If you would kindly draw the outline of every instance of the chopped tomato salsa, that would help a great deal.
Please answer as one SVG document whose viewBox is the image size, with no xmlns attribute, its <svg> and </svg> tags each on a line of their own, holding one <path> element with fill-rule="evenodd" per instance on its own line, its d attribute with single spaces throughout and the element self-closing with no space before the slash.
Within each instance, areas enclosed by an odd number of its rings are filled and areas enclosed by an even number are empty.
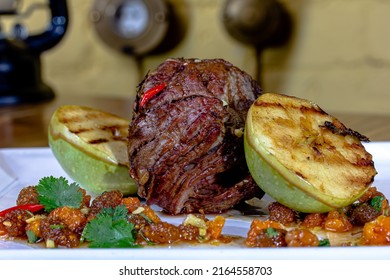
<svg viewBox="0 0 390 280">
<path fill-rule="evenodd" d="M 388 200 L 373 187 L 353 205 L 326 213 L 299 213 L 277 202 L 273 202 L 268 205 L 269 217 L 253 217 L 246 236 L 231 236 L 224 233 L 227 216 L 223 214 L 208 216 L 202 213 L 184 215 L 181 224 L 172 224 L 164 221 L 164 216 L 136 197 L 124 197 L 120 191 L 105 192 L 93 199 L 77 184 L 70 184 L 63 178 L 48 177 L 41 180 L 37 186 L 29 186 L 21 190 L 17 199 L 17 205 L 0 212 L 0 237 L 13 239 L 17 238 L 25 239 L 32 244 L 42 244 L 46 247 L 66 247 L 70 248 L 84 246 L 104 248 L 156 246 L 182 244 L 208 244 L 212 246 L 236 242 L 239 246 L 252 247 L 301 247 L 390 245 L 390 221 Z"/>
</svg>

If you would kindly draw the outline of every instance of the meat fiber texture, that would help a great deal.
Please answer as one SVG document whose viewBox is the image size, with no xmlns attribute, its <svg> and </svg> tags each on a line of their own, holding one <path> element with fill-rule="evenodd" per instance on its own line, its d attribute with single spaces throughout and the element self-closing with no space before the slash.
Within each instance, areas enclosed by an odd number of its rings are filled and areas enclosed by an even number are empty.
<svg viewBox="0 0 390 280">
<path fill-rule="evenodd" d="M 129 127 L 128 150 L 131 177 L 138 183 L 138 195 L 146 200 L 148 204 L 158 205 L 170 214 L 193 213 L 215 213 L 227 210 L 246 199 L 261 197 L 263 193 L 253 180 L 246 165 L 243 144 L 243 133 L 247 111 L 251 105 L 262 92 L 261 87 L 246 73 L 222 59 L 168 59 L 155 70 L 149 73 L 139 85 L 133 109 L 133 116 Z M 164 83 L 166 87 L 141 107 L 140 102 L 146 91 Z"/>
</svg>

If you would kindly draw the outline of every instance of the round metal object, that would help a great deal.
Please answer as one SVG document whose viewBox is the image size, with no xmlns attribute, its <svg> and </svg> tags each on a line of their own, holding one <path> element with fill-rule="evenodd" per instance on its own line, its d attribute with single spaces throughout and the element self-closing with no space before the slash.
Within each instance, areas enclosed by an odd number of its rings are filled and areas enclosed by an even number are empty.
<svg viewBox="0 0 390 280">
<path fill-rule="evenodd" d="M 3 14 L 17 14 L 18 9 L 20 5 L 21 0 L 2 0 L 0 3 L 0 15 Z"/>
<path fill-rule="evenodd" d="M 270 46 L 275 45 L 282 41 L 287 37 L 290 30 L 290 24 L 287 12 L 284 9 L 280 3 L 275 0 L 227 0 L 222 11 L 222 17 L 223 23 L 227 31 L 232 37 L 241 42 L 252 45 L 261 46 Z"/>
<path fill-rule="evenodd" d="M 91 17 L 98 35 L 109 46 L 121 52 L 136 55 L 144 55 L 152 51 L 158 47 L 164 39 L 167 33 L 169 25 L 169 10 L 165 1 L 161 0 L 95 0 L 94 4 L 91 11 Z"/>
</svg>

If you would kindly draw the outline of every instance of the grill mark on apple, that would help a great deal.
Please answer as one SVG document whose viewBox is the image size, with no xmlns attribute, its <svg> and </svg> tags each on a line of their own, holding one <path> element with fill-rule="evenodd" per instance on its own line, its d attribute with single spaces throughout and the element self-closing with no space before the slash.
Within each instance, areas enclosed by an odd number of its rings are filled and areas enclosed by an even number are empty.
<svg viewBox="0 0 390 280">
<path fill-rule="evenodd" d="M 85 132 L 91 131 L 93 129 L 85 128 L 78 128 L 80 129 L 75 130 L 77 129 L 69 129 L 70 132 L 77 135 Z"/>
<path fill-rule="evenodd" d="M 299 110 L 305 114 L 311 114 L 316 115 L 314 114 L 324 115 L 322 114 L 329 115 L 326 113 L 321 109 L 317 107 L 308 107 L 300 105 L 295 106 L 292 104 L 288 104 L 288 109 L 295 110 Z M 285 107 L 283 104 L 274 102 L 269 102 L 261 100 L 256 100 L 254 103 L 255 106 L 263 107 L 276 108 L 281 108 L 285 109 Z"/>
<path fill-rule="evenodd" d="M 109 141 L 108 139 L 101 138 L 97 139 L 93 139 L 87 142 L 90 144 L 99 144 L 109 142 Z"/>
</svg>

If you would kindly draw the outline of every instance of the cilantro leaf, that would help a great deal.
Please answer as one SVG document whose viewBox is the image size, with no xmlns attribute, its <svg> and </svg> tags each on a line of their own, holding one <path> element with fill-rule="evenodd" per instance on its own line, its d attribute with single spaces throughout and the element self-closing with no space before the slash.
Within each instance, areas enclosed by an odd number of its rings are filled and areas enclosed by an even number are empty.
<svg viewBox="0 0 390 280">
<path fill-rule="evenodd" d="M 322 247 L 328 247 L 332 246 L 330 244 L 330 240 L 328 239 L 323 239 L 319 241 L 319 245 L 317 246 Z"/>
<path fill-rule="evenodd" d="M 28 243 L 36 243 L 38 239 L 38 238 L 32 230 L 27 230 L 26 233 L 28 239 Z"/>
<path fill-rule="evenodd" d="M 269 238 L 273 238 L 278 236 L 279 235 L 279 231 L 273 228 L 267 228 L 266 230 L 266 234 Z"/>
<path fill-rule="evenodd" d="M 382 210 L 382 204 L 385 198 L 382 196 L 376 196 L 371 199 L 370 204 L 375 210 L 380 211 Z"/>
<path fill-rule="evenodd" d="M 59 207 L 67 206 L 75 208 L 79 208 L 81 205 L 83 199 L 83 195 L 79 185 L 77 183 L 73 183 L 69 184 L 66 178 L 62 177 L 56 178 L 51 176 L 49 177 L 45 177 L 40 180 L 36 186 L 36 189 L 38 193 L 38 199 L 40 204 L 44 205 L 46 211 L 49 212 Z"/>
<path fill-rule="evenodd" d="M 109 208 L 104 208 L 95 218 L 88 222 L 83 233 L 83 238 L 90 243 L 90 248 L 116 248 L 139 247 L 135 242 L 136 238 L 135 226 L 127 221 L 127 208 L 123 205 L 118 205 L 115 209 Z"/>
<path fill-rule="evenodd" d="M 120 220 L 127 220 L 127 216 L 128 212 L 127 208 L 123 205 L 120 205 L 114 208 L 103 208 L 100 212 L 99 214 L 102 215 L 107 215 L 112 217 L 112 219 L 114 222 Z"/>
</svg>

